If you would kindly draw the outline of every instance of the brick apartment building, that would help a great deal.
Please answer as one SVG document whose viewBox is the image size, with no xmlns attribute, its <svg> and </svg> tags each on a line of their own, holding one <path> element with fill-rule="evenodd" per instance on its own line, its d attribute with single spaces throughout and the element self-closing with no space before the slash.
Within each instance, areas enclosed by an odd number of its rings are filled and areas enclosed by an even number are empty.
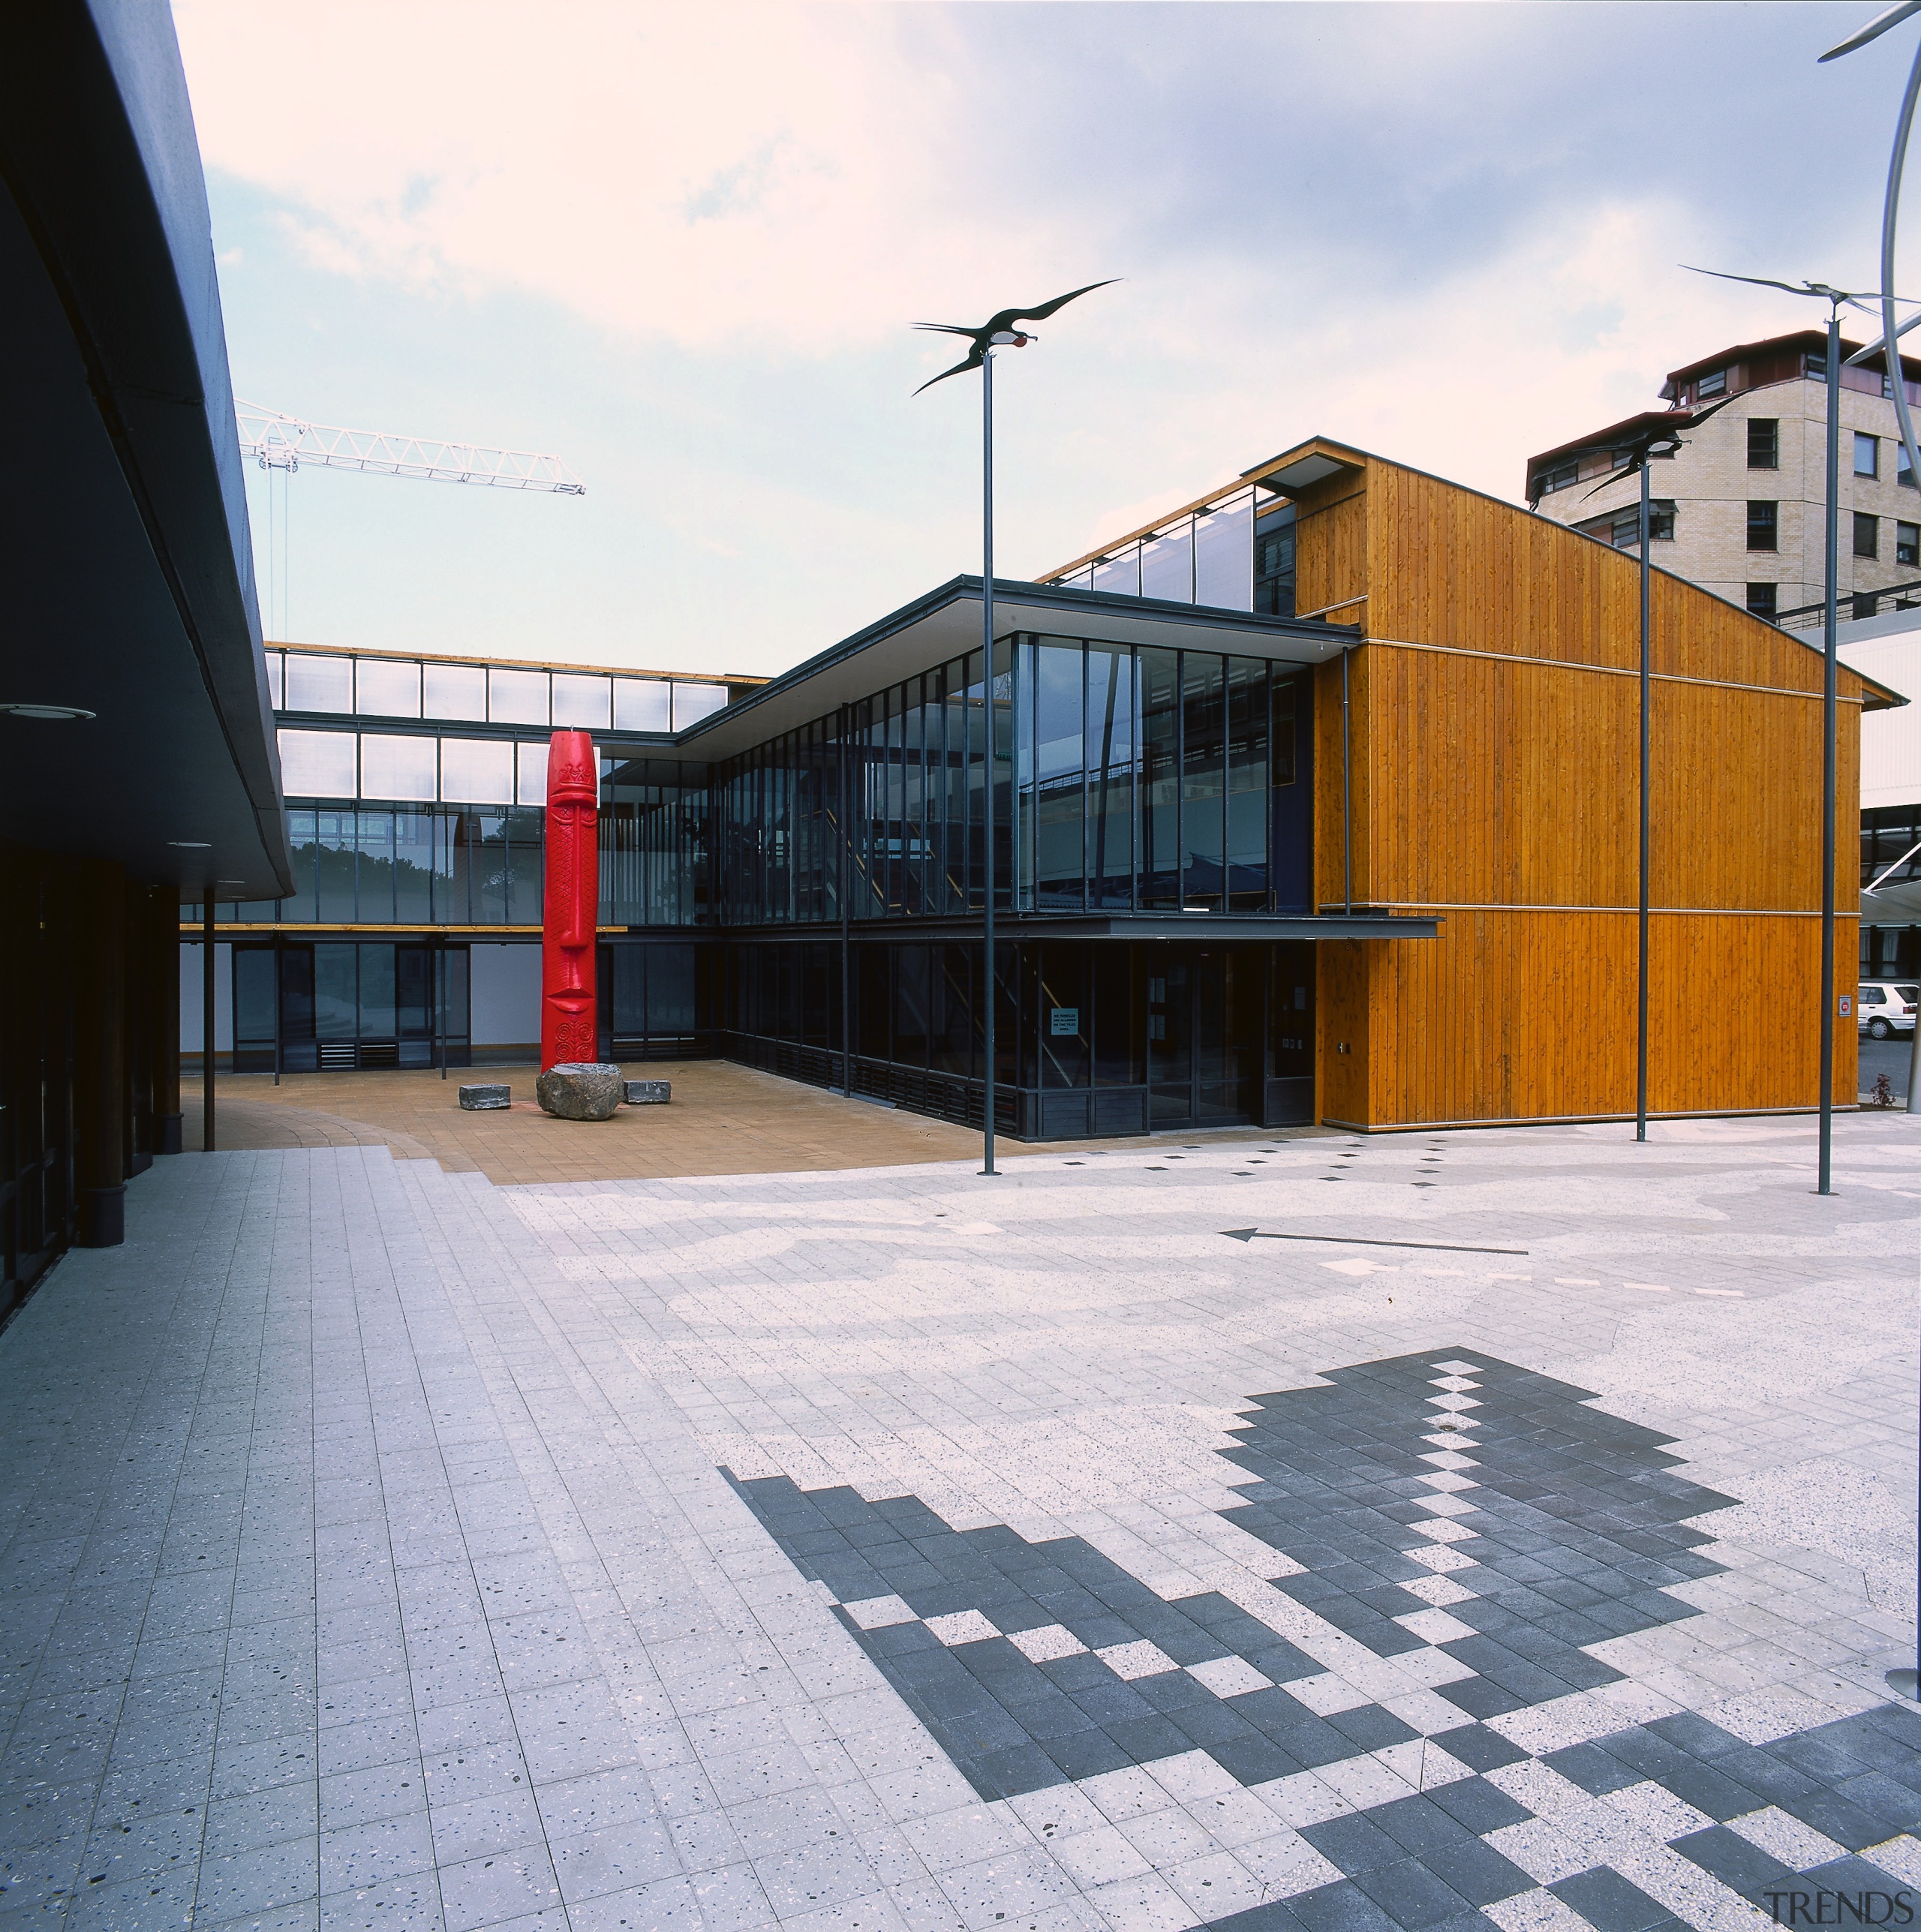
<svg viewBox="0 0 1921 1932">
<path fill-rule="evenodd" d="M 1765 617 L 1791 612 L 1822 599 L 1826 417 L 1825 334 L 1812 329 L 1726 348 L 1671 371 L 1659 392 L 1667 408 L 1643 413 L 1535 455 L 1527 463 L 1526 496 L 1541 515 L 1626 550 L 1635 547 L 1639 482 L 1632 475 L 1607 480 L 1623 464 L 1611 446 L 1643 425 L 1724 401 L 1674 456 L 1654 469 L 1651 548 L 1656 564 Z M 1842 369 L 1839 587 L 1844 617 L 1868 617 L 1921 598 L 1921 494 L 1908 470 L 1890 393 L 1880 365 Z M 1921 407 L 1921 362 L 1902 358 L 1909 402 Z M 1844 341 L 1844 356 L 1861 344 Z"/>
</svg>

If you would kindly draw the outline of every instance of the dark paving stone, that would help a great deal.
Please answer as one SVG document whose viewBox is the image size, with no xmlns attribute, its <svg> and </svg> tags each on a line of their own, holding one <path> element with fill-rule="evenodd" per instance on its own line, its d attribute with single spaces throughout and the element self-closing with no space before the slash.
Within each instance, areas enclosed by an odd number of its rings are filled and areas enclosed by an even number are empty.
<svg viewBox="0 0 1921 1932">
<path fill-rule="evenodd" d="M 1617 1757 L 1589 1742 L 1548 1753 L 1541 1761 L 1592 1795 L 1604 1795 L 1640 1781 L 1640 1774 Z M 1755 1808 L 1751 1801 L 1739 1807 L 1745 1810 Z"/>
<path fill-rule="evenodd" d="M 1350 1876 L 1405 1858 L 1407 1849 L 1363 1813 L 1354 1813 L 1302 1828 L 1300 1835 L 1327 1859 Z"/>
<path fill-rule="evenodd" d="M 1724 1825 L 1717 1825 L 1672 1841 L 1672 1847 L 1733 1890 L 1754 1900 L 1757 1888 L 1795 1879 L 1793 1870 Z"/>
<path fill-rule="evenodd" d="M 1556 1882 L 1547 1888 L 1597 1928 L 1597 1932 L 1649 1932 L 1671 1918 L 1667 1909 L 1610 1867 L 1600 1867 Z"/>
<path fill-rule="evenodd" d="M 1398 1924 L 1411 1932 L 1424 1932 L 1459 1915 L 1469 1903 L 1420 1861 L 1405 1858 L 1397 1862 L 1355 1874 L 1356 1884 Z"/>
<path fill-rule="evenodd" d="M 1435 1846 L 1463 1842 L 1473 1835 L 1465 1825 L 1425 1795 L 1419 1795 L 1370 1808 L 1363 1815 L 1411 1852 L 1423 1855 Z"/>
<path fill-rule="evenodd" d="M 1524 1760 L 1529 1754 L 1485 1725 L 1475 1724 L 1435 1735 L 1431 1741 L 1475 1771 L 1483 1772 Z"/>
<path fill-rule="evenodd" d="M 1397 1923 L 1351 1879 L 1343 1879 L 1300 1894 L 1288 1902 L 1291 1915 L 1307 1932 L 1396 1932 Z"/>
<path fill-rule="evenodd" d="M 1523 1805 L 1484 1779 L 1477 1777 L 1458 1780 L 1437 1787 L 1427 1794 L 1434 1803 L 1476 1834 L 1483 1835 L 1533 1816 Z"/>
<path fill-rule="evenodd" d="M 1886 1823 L 1833 1792 L 1817 1789 L 1783 1804 L 1781 1807 L 1853 1852 L 1880 1842 L 1891 1834 Z"/>
<path fill-rule="evenodd" d="M 1721 1774 L 1711 1765 L 1697 1762 L 1694 1765 L 1679 1767 L 1665 1774 L 1660 1780 L 1666 1789 L 1720 1823 L 1754 1809 L 1754 1794 L 1746 1786 Z"/>
<path fill-rule="evenodd" d="M 1534 1881 L 1479 1837 L 1470 1837 L 1423 1852 L 1423 1861 L 1443 1882 L 1473 1906 L 1484 1906 L 1534 1888 Z"/>
</svg>

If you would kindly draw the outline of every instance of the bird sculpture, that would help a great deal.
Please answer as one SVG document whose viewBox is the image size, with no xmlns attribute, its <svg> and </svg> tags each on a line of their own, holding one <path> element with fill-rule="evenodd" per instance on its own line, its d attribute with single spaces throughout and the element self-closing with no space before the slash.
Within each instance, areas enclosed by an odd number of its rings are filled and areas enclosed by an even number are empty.
<svg viewBox="0 0 1921 1932">
<path fill-rule="evenodd" d="M 1590 496 L 1646 468 L 1651 460 L 1675 456 L 1685 441 L 1680 431 L 1697 428 L 1734 398 L 1728 398 L 1701 409 L 1673 411 L 1671 420 L 1644 423 L 1634 434 L 1609 446 L 1613 453 L 1627 458 L 1624 466 L 1613 470 L 1587 494 Z"/>
<path fill-rule="evenodd" d="M 915 395 L 946 378 L 982 366 L 988 348 L 995 346 L 1024 347 L 1037 338 L 1032 332 L 1017 331 L 1016 323 L 1047 319 L 1069 302 L 1100 287 L 1111 285 L 1115 278 L 1072 290 L 1043 304 L 1027 309 L 1009 308 L 999 312 L 979 326 L 938 324 L 912 324 L 918 329 L 957 335 L 970 339 L 973 345 L 968 357 L 920 386 Z"/>
</svg>

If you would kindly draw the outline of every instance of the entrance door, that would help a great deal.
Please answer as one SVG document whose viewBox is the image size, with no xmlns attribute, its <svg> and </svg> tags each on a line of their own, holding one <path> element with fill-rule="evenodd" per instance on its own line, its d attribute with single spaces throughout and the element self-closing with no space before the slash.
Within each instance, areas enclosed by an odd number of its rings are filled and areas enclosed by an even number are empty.
<svg viewBox="0 0 1921 1932">
<path fill-rule="evenodd" d="M 1155 947 L 1150 956 L 1147 1008 L 1150 1129 L 1174 1129 L 1249 1124 L 1258 1121 L 1263 987 L 1261 957 L 1250 949 Z"/>
</svg>

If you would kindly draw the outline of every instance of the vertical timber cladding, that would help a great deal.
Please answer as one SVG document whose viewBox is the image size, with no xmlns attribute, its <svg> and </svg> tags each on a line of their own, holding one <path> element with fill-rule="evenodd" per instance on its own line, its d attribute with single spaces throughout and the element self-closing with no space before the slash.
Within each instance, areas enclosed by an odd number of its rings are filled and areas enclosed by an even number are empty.
<svg viewBox="0 0 1921 1932">
<path fill-rule="evenodd" d="M 1364 593 L 1366 644 L 1350 660 L 1353 891 L 1356 904 L 1436 913 L 1444 922 L 1434 942 L 1323 944 L 1321 1115 L 1366 1126 L 1632 1113 L 1634 1092 L 1639 611 L 1637 560 L 1510 506 L 1334 446 L 1357 466 L 1300 498 L 1300 606 L 1309 611 Z M 1813 1106 L 1817 1088 L 1821 662 L 1808 645 L 1680 580 L 1657 573 L 1653 589 L 1650 1106 L 1663 1113 Z M 1316 673 L 1316 880 L 1324 907 L 1344 899 L 1339 664 Z M 1852 874 L 1862 681 L 1842 669 L 1836 820 L 1841 870 L 1836 983 L 1852 985 L 1856 942 Z M 1856 1092 L 1856 1036 L 1838 1026 L 1835 1091 L 1846 1102 Z M 1725 1005 L 1706 995 L 1709 984 L 1743 989 Z"/>
</svg>

